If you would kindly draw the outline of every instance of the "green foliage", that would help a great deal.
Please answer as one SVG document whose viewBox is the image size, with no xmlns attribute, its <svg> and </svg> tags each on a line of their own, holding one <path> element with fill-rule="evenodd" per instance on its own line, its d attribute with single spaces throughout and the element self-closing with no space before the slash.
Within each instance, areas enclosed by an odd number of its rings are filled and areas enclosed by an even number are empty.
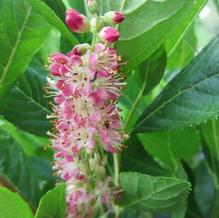
<svg viewBox="0 0 219 218">
<path fill-rule="evenodd" d="M 5 121 L 0 119 L 0 175 L 6 176 L 5 178 L 14 185 L 19 192 L 27 199 L 31 202 L 31 205 L 35 206 L 37 205 L 41 195 L 43 194 L 44 190 L 43 190 L 45 186 L 54 183 L 54 178 L 52 175 L 52 170 L 50 165 L 47 160 L 34 156 L 25 153 L 27 150 L 22 147 L 27 144 L 38 147 L 39 146 L 33 142 L 34 137 L 28 139 L 22 132 L 18 132 L 15 128 Z"/>
<path fill-rule="evenodd" d="M 143 134 L 139 134 L 138 136 L 144 147 L 147 152 L 153 156 L 160 159 L 163 163 L 165 165 L 170 169 L 177 171 L 178 165 L 179 160 L 184 159 L 186 159 L 197 153 L 199 148 L 200 143 L 199 136 L 196 130 L 191 128 L 186 128 L 183 130 L 168 131 L 162 132 L 158 132 Z"/>
<path fill-rule="evenodd" d="M 139 67 L 137 71 L 137 79 L 140 85 L 140 88 L 143 89 L 143 94 L 145 95 L 149 93 L 160 81 L 161 80 L 165 70 L 167 61 L 166 52 L 163 46 L 161 46 L 158 50 L 153 53 L 152 55 L 139 65 Z"/>
<path fill-rule="evenodd" d="M 177 36 L 174 40 L 169 47 L 175 46 L 176 41 L 184 32 L 187 27 L 189 22 L 191 21 L 191 17 L 194 17 L 200 10 L 206 2 L 206 0 L 193 1 L 179 1 L 171 0 L 159 2 L 160 1 L 142 1 L 144 0 L 136 2 L 137 1 L 121 1 L 120 7 L 126 16 L 125 22 L 120 26 L 121 36 L 120 41 L 116 45 L 118 52 L 122 54 L 129 64 L 123 69 L 129 72 L 129 71 L 133 69 L 144 60 L 165 42 L 172 34 L 176 34 Z M 177 31 L 177 34 L 174 32 Z M 118 10 L 118 4 L 117 7 Z"/>
<path fill-rule="evenodd" d="M 219 37 L 216 37 L 196 58 L 169 83 L 163 91 L 149 107 L 144 112 L 140 118 L 135 128 L 135 132 L 157 131 L 173 129 L 198 124 L 201 122 L 205 121 L 211 117 L 217 116 L 219 110 L 218 97 L 217 93 L 219 92 L 217 83 L 218 81 L 219 64 L 218 47 Z"/>
<path fill-rule="evenodd" d="M 143 173 L 148 174 L 154 176 L 168 176 L 169 172 L 159 166 L 159 164 L 150 156 L 145 151 L 143 146 L 136 136 L 132 136 L 127 142 L 127 149 L 125 149 L 122 156 L 121 165 L 121 171 L 127 171 Z"/>
<path fill-rule="evenodd" d="M 179 69 L 185 67 L 192 59 L 195 56 L 197 44 L 197 38 L 195 34 L 195 32 L 194 25 L 192 25 L 186 32 L 184 36 L 174 50 L 174 51 L 169 53 L 168 66 L 169 69 Z"/>
<path fill-rule="evenodd" d="M 203 136 L 203 140 L 202 144 L 203 146 L 203 150 L 206 156 L 206 159 L 208 163 L 210 168 L 213 175 L 214 181 L 216 185 L 219 185 L 219 121 L 217 120 L 212 120 L 214 119 L 208 121 L 208 122 L 201 125 L 201 131 Z"/>
<path fill-rule="evenodd" d="M 16 81 L 24 72 L 32 58 L 35 53 L 39 50 L 46 38 L 50 30 L 50 26 L 46 23 L 44 18 L 40 14 L 36 12 L 29 6 L 25 0 L 10 0 L 6 1 L 2 0 L 0 2 L 0 51 L 1 49 L 0 58 L 0 100 L 3 97 Z"/>
<path fill-rule="evenodd" d="M 65 14 L 66 8 L 63 2 L 61 1 L 63 0 L 43 0 L 43 2 L 45 2 L 59 17 L 62 21 L 65 21 Z"/>
<path fill-rule="evenodd" d="M 180 21 L 176 28 L 173 29 L 173 30 L 168 37 L 168 38 L 165 43 L 165 47 L 169 56 L 174 52 L 175 52 L 177 46 L 183 42 L 181 41 L 185 39 L 184 38 L 188 33 L 188 31 L 192 28 L 194 21 L 197 17 L 198 14 L 203 7 L 207 2 L 207 0 L 204 0 L 200 1 L 192 1 L 192 5 L 189 1 L 190 5 L 188 10 L 189 11 L 184 11 L 185 14 L 187 12 L 186 17 Z"/>
<path fill-rule="evenodd" d="M 47 218 L 51 217 L 60 218 L 64 218 L 65 216 L 65 210 L 66 206 L 65 199 L 65 186 L 66 185 L 62 184 L 60 185 L 46 193 L 45 196 L 43 196 L 39 204 L 39 206 L 35 216 L 35 218 Z"/>
<path fill-rule="evenodd" d="M 185 199 L 188 193 L 190 188 L 190 184 L 186 181 L 181 180 L 172 178 L 164 177 L 153 177 L 148 175 L 136 173 L 122 173 L 120 176 L 120 184 L 124 191 L 124 195 L 122 205 L 147 211 L 172 211 L 178 206 L 184 204 Z"/>
<path fill-rule="evenodd" d="M 97 0 L 101 15 L 110 10 L 118 10 L 124 13 L 126 19 L 122 24 L 116 27 L 120 32 L 121 36 L 115 47 L 126 64 L 120 68 L 127 76 L 127 86 L 119 100 L 119 105 L 122 109 L 123 132 L 130 133 L 129 138 L 125 143 L 127 147 L 121 154 L 120 168 L 122 172 L 120 176 L 121 196 L 121 218 L 150 218 L 154 217 L 189 218 L 217 218 L 219 211 L 218 207 L 219 185 L 219 121 L 215 119 L 219 114 L 219 36 L 200 52 L 200 39 L 207 37 L 198 28 L 203 20 L 203 15 L 199 21 L 198 14 L 208 0 Z M 51 129 L 51 125 L 46 116 L 51 113 L 51 101 L 44 88 L 47 84 L 47 78 L 46 66 L 48 55 L 52 52 L 61 51 L 67 53 L 75 45 L 79 43 L 91 43 L 91 33 L 77 34 L 70 31 L 65 24 L 65 9 L 71 6 L 91 18 L 83 0 L 0 0 L 0 159 L 0 185 L 4 186 L 17 193 L 12 192 L 4 188 L 0 187 L 0 218 L 64 218 L 66 215 L 65 184 L 58 184 L 54 189 L 55 181 L 51 165 L 53 153 L 52 149 L 47 146 L 49 142 L 47 131 Z M 110 154 L 107 172 L 113 175 Z M 206 8 L 212 10 L 213 5 L 211 1 Z M 218 0 L 214 0 L 215 5 L 219 5 Z M 110 218 L 117 217 L 111 214 Z M 216 22 L 212 18 L 211 23 Z"/>
<path fill-rule="evenodd" d="M 56 14 L 53 10 L 44 3 L 39 0 L 27 0 L 29 3 L 33 8 L 36 11 L 44 17 L 48 22 L 49 23 L 60 31 L 65 38 L 69 40 L 72 44 L 72 46 L 78 43 L 77 39 L 74 36 L 59 17 Z"/>
<path fill-rule="evenodd" d="M 0 187 L 0 217 L 3 218 L 33 218 L 33 214 L 30 208 L 26 202 L 16 193 L 14 193 L 10 191 L 5 188 Z"/>
<path fill-rule="evenodd" d="M 47 99 L 45 97 L 45 92 L 42 87 L 47 85 L 45 68 L 41 60 L 35 58 L 29 66 L 24 76 L 18 80 L 17 84 L 13 87 L 7 96 L 0 104 L 0 111 L 3 116 L 7 119 L 12 122 L 19 127 L 24 130 L 38 135 L 45 136 L 47 131 L 52 127 L 49 122 L 46 118 L 47 115 L 51 113 L 50 107 L 49 107 Z"/>
</svg>

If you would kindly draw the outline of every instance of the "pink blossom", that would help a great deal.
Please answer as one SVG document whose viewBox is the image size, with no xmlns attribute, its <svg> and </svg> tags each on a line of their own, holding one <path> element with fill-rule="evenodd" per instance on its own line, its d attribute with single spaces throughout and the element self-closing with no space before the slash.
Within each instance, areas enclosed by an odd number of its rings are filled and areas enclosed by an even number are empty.
<svg viewBox="0 0 219 218">
<path fill-rule="evenodd" d="M 120 36 L 120 34 L 117 29 L 116 29 L 112 27 L 104 27 L 100 32 L 100 37 L 103 42 L 112 43 L 116 41 L 117 41 Z"/>
<path fill-rule="evenodd" d="M 125 18 L 125 16 L 121 13 L 117 11 L 111 11 L 107 12 L 104 16 L 104 21 L 110 24 L 118 24 L 122 22 Z"/>
<path fill-rule="evenodd" d="M 85 16 L 81 14 L 77 11 L 73 9 L 68 9 L 66 12 L 66 23 L 68 26 L 72 31 L 80 33 L 89 31 L 90 27 L 90 24 L 88 20 Z"/>
</svg>

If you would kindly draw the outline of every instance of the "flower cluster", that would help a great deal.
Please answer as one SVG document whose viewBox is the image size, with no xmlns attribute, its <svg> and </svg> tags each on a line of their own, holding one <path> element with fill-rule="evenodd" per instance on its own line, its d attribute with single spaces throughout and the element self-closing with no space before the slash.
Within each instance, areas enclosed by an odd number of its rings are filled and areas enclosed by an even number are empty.
<svg viewBox="0 0 219 218">
<path fill-rule="evenodd" d="M 119 113 L 119 109 L 116 104 L 121 92 L 125 85 L 124 78 L 119 72 L 121 58 L 117 54 L 115 49 L 108 45 L 117 40 L 119 36 L 119 32 L 113 27 L 103 27 L 99 30 L 98 20 L 93 26 L 85 16 L 80 14 L 75 9 L 68 9 L 66 15 L 66 22 L 69 28 L 76 32 L 84 32 L 94 28 L 97 36 L 92 45 L 86 44 L 77 45 L 66 55 L 59 53 L 54 54 L 49 57 L 49 69 L 50 71 L 49 84 L 50 95 L 54 96 L 53 113 L 48 117 L 52 120 L 54 127 L 50 133 L 52 146 L 55 151 L 54 157 L 55 161 L 54 168 L 60 178 L 66 182 L 67 188 L 68 218 L 75 218 L 92 217 L 98 215 L 99 211 L 106 211 L 111 212 L 113 203 L 112 184 L 111 177 L 107 177 L 105 168 L 107 160 L 103 150 L 113 153 L 117 152 L 124 146 L 123 143 L 127 136 L 121 130 L 121 119 Z M 119 23 L 124 19 L 123 15 L 118 12 L 108 12 L 105 16 L 107 22 L 113 24 Z M 93 12 L 95 12 L 96 2 L 89 0 L 88 7 Z"/>
</svg>

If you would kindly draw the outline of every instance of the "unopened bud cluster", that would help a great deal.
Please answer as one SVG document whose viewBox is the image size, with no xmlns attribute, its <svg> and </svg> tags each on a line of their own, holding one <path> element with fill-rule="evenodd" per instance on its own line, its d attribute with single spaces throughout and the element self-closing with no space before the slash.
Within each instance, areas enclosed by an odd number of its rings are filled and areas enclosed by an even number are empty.
<svg viewBox="0 0 219 218">
<path fill-rule="evenodd" d="M 112 11 L 108 12 L 103 16 L 98 17 L 98 23 L 95 17 L 90 22 L 87 17 L 73 9 L 68 9 L 66 13 L 66 23 L 70 29 L 74 32 L 80 33 L 89 32 L 89 31 L 94 32 L 93 30 L 95 27 L 95 31 L 100 30 L 102 26 L 103 28 L 100 32 L 99 36 L 100 36 L 102 41 L 110 43 L 114 42 L 118 39 L 120 35 L 117 29 L 109 26 L 105 26 L 105 24 L 108 25 L 112 25 L 121 23 L 125 18 L 121 13 L 116 11 Z M 87 7 L 89 11 L 93 14 L 97 13 L 97 5 L 96 1 L 92 0 L 87 0 Z"/>
<path fill-rule="evenodd" d="M 53 130 L 49 134 L 51 137 L 52 146 L 55 151 L 54 157 L 55 161 L 54 168 L 60 178 L 66 182 L 67 188 L 68 218 L 82 218 L 100 216 L 102 210 L 105 213 L 113 212 L 114 197 L 113 196 L 113 185 L 111 179 L 106 172 L 106 165 L 107 161 L 105 151 L 113 153 L 117 152 L 124 147 L 123 143 L 127 137 L 121 130 L 121 119 L 119 114 L 119 110 L 116 104 L 122 90 L 125 86 L 124 77 L 119 73 L 121 57 L 117 55 L 116 50 L 110 47 L 110 43 L 114 42 L 119 38 L 119 34 L 118 30 L 112 27 L 103 27 L 98 31 L 98 20 L 96 23 L 96 35 L 95 40 L 92 45 L 86 44 L 81 44 L 76 46 L 66 55 L 59 53 L 51 55 L 49 59 L 49 68 L 50 72 L 49 83 L 49 89 L 50 95 L 54 97 L 53 112 L 49 117 L 52 121 L 54 126 Z M 88 18 L 73 9 L 68 9 L 66 13 L 66 23 L 71 30 L 78 33 L 90 31 L 92 25 Z M 115 24 L 119 23 L 125 18 L 120 12 L 108 12 L 100 19 L 105 19 L 104 23 Z M 97 6 L 95 1 L 87 0 L 87 6 L 92 14 L 97 12 Z"/>
</svg>

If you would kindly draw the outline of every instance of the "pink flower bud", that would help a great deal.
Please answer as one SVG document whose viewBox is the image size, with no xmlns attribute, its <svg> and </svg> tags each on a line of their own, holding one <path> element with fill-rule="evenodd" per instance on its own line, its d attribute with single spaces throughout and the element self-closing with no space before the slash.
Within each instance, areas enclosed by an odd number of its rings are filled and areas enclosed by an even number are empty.
<svg viewBox="0 0 219 218">
<path fill-rule="evenodd" d="M 82 14 L 81 14 L 77 11 L 73 9 L 68 9 L 66 12 L 66 23 L 69 28 L 73 31 L 79 33 L 88 32 L 90 28 L 90 24 L 88 19 Z"/>
<path fill-rule="evenodd" d="M 117 41 L 120 36 L 120 34 L 117 29 L 116 29 L 112 27 L 104 27 L 100 32 L 100 34 L 99 34 L 102 41 L 105 42 L 112 43 L 116 41 Z"/>
<path fill-rule="evenodd" d="M 90 46 L 88 45 L 90 44 L 86 44 L 87 43 L 83 44 L 77 45 L 67 54 L 68 57 L 72 57 L 74 55 L 81 56 L 85 54 L 86 54 L 86 53 Z"/>
<path fill-rule="evenodd" d="M 104 16 L 104 20 L 106 23 L 113 24 L 118 24 L 122 22 L 125 18 L 123 14 L 117 11 L 109 11 L 111 12 L 107 12 Z"/>
</svg>

